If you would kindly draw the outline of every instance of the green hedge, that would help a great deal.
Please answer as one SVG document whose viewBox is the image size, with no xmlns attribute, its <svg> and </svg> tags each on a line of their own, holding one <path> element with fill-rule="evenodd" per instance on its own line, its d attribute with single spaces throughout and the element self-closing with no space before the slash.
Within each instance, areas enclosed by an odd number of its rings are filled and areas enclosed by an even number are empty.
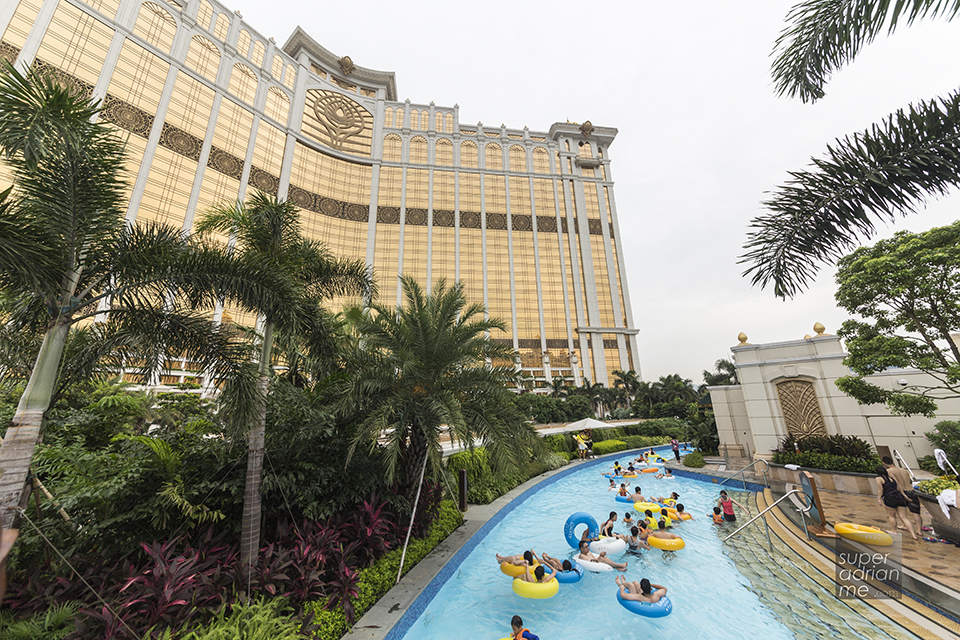
<svg viewBox="0 0 960 640">
<path fill-rule="evenodd" d="M 354 603 L 357 620 L 394 586 L 400 566 L 402 549 L 395 549 L 385 555 L 370 567 L 359 570 L 358 589 L 359 594 Z M 431 528 L 429 535 L 423 539 L 411 539 L 404 562 L 403 574 L 407 572 L 420 561 L 461 524 L 461 517 L 453 501 L 445 501 L 441 503 L 438 517 Z M 315 612 L 314 624 L 320 626 L 313 636 L 314 640 L 340 640 L 350 629 L 342 608 L 336 607 L 330 610 L 325 609 L 326 599 L 305 604 L 305 610 Z"/>
<path fill-rule="evenodd" d="M 594 455 L 602 455 L 627 450 L 628 446 L 625 441 L 617 440 L 606 440 L 599 442 L 594 442 L 593 449 Z"/>
<path fill-rule="evenodd" d="M 692 468 L 701 468 L 705 466 L 703 454 L 697 451 L 682 457 L 682 462 L 684 466 Z"/>
<path fill-rule="evenodd" d="M 468 481 L 467 499 L 472 504 L 488 504 L 528 480 L 548 471 L 554 470 L 566 465 L 576 454 L 548 452 L 507 472 L 498 473 L 490 472 L 473 481 Z M 454 489 L 458 486 L 454 480 Z"/>
<path fill-rule="evenodd" d="M 821 453 L 809 452 L 778 452 L 773 455 L 772 462 L 783 465 L 793 464 L 808 468 L 829 471 L 838 471 L 864 473 L 873 473 L 881 463 L 880 459 L 875 456 L 865 459 Z"/>
<path fill-rule="evenodd" d="M 622 437 L 621 440 L 627 444 L 629 449 L 642 449 L 666 444 L 670 442 L 670 437 L 666 436 L 647 436 L 632 435 Z"/>
</svg>

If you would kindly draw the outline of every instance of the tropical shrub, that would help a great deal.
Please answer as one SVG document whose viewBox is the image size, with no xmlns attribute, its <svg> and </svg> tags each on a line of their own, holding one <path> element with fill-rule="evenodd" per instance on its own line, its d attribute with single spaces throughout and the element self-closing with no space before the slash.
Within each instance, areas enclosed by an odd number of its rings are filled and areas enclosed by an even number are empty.
<svg viewBox="0 0 960 640">
<path fill-rule="evenodd" d="M 799 453 L 789 452 L 775 452 L 772 461 L 777 464 L 793 464 L 808 468 L 829 471 L 838 471 L 862 473 L 874 473 L 877 466 L 881 464 L 880 459 L 875 456 L 866 459 L 862 459 L 854 457 L 807 451 L 803 451 Z"/>
<path fill-rule="evenodd" d="M 595 455 L 604 455 L 625 450 L 629 447 L 626 442 L 619 440 L 606 440 L 599 442 L 594 442 L 593 450 Z"/>
<path fill-rule="evenodd" d="M 933 479 L 921 481 L 918 485 L 917 489 L 921 492 L 934 496 L 938 496 L 943 490 L 955 490 L 960 489 L 960 485 L 955 478 L 945 477 L 941 477 Z"/>
<path fill-rule="evenodd" d="M 297 620 L 291 607 L 282 597 L 269 600 L 257 599 L 244 604 L 240 603 L 225 605 L 211 621 L 186 633 L 178 632 L 175 637 L 171 630 L 166 630 L 157 640 L 245 640 L 299 640 L 303 638 L 302 632 L 311 629 L 310 623 L 303 625 Z"/>
<path fill-rule="evenodd" d="M 845 436 L 838 434 L 827 436 L 819 436 L 809 437 L 796 441 L 789 436 L 783 438 L 776 451 L 786 453 L 795 452 L 795 443 L 801 452 L 809 452 L 848 457 L 860 460 L 871 460 L 876 458 L 872 445 L 864 440 L 855 436 Z"/>
<path fill-rule="evenodd" d="M 14 620 L 11 612 L 5 610 L 0 616 L 0 636 L 6 640 L 63 640 L 74 628 L 74 619 L 78 612 L 80 605 L 70 602 L 55 605 L 44 611 L 21 620 Z"/>
<path fill-rule="evenodd" d="M 950 469 L 944 470 L 940 468 L 935 456 L 931 455 L 927 455 L 918 459 L 918 466 L 923 470 L 938 476 L 951 474 Z"/>
<path fill-rule="evenodd" d="M 682 462 L 685 467 L 696 468 L 701 468 L 705 466 L 705 461 L 701 452 L 697 451 L 682 457 Z"/>
<path fill-rule="evenodd" d="M 394 586 L 400 567 L 402 549 L 394 549 L 368 568 L 359 570 L 357 582 L 357 596 L 353 604 L 356 619 L 360 617 Z M 430 530 L 429 535 L 422 539 L 411 539 L 404 562 L 403 569 L 404 574 L 421 560 L 462 523 L 461 515 L 452 502 L 446 501 L 440 505 L 439 515 Z M 344 610 L 325 599 L 307 603 L 304 608 L 307 614 L 314 613 L 313 626 L 314 624 L 313 638 L 320 640 L 340 640 L 350 629 Z"/>
<path fill-rule="evenodd" d="M 466 470 L 468 475 L 468 482 L 474 483 L 480 480 L 483 476 L 490 474 L 490 468 L 486 451 L 483 447 L 476 447 L 476 448 L 459 452 L 452 455 L 447 459 L 447 468 L 456 476 L 458 471 L 462 470 Z"/>
</svg>

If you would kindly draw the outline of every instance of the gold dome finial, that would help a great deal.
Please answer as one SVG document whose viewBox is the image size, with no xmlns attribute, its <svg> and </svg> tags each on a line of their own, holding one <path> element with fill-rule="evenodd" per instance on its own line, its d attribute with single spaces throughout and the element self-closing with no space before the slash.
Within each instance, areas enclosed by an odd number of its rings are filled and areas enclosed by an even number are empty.
<svg viewBox="0 0 960 640">
<path fill-rule="evenodd" d="M 737 338 L 738 338 L 739 342 L 740 345 L 744 345 L 748 344 L 747 341 L 748 337 L 747 336 L 744 332 L 740 332 L 740 333 Z"/>
<path fill-rule="evenodd" d="M 822 336 L 824 335 L 825 327 L 820 322 L 816 322 L 812 329 L 816 332 L 816 336 Z"/>
<path fill-rule="evenodd" d="M 804 340 L 808 340 L 811 339 L 811 335 L 809 334 L 805 334 L 804 339 Z"/>
</svg>

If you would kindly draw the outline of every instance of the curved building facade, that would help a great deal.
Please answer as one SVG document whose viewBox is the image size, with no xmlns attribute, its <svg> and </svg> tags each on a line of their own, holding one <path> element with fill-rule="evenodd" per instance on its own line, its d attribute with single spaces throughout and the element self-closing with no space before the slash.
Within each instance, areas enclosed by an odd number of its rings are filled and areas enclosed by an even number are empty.
<svg viewBox="0 0 960 640">
<path fill-rule="evenodd" d="M 503 339 L 515 349 L 518 365 L 541 387 L 554 377 L 611 383 L 613 370 L 640 370 L 608 154 L 617 129 L 566 122 L 541 131 L 461 124 L 458 108 L 398 101 L 394 74 L 357 67 L 349 57 L 335 57 L 298 28 L 283 47 L 255 32 L 237 13 L 209 0 L 12 0 L 0 5 L 0 57 L 17 64 L 48 69 L 104 103 L 102 115 L 128 143 L 130 183 L 128 221 L 162 221 L 190 231 L 198 214 L 217 203 L 245 198 L 252 188 L 294 201 L 300 208 L 303 234 L 325 243 L 336 255 L 363 260 L 374 269 L 383 303 L 398 303 L 399 274 L 412 275 L 426 286 L 440 278 L 464 281 L 470 301 L 483 301 L 490 315 L 503 319 L 510 329 Z M 254 319 L 226 310 L 232 319 L 253 325 Z M 9 183 L 9 175 L 0 166 L 0 183 Z"/>
</svg>

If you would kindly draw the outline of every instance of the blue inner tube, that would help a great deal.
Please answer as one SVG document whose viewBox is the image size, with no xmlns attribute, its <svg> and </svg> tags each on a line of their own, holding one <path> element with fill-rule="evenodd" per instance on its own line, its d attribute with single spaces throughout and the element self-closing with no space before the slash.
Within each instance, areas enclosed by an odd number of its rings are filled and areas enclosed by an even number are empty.
<svg viewBox="0 0 960 640">
<path fill-rule="evenodd" d="M 630 496 L 621 496 L 618 494 L 615 498 L 617 502 L 619 502 L 633 504 L 633 501 Z"/>
<path fill-rule="evenodd" d="M 585 523 L 588 527 L 590 537 L 595 537 L 599 536 L 599 526 L 595 518 L 587 512 L 578 512 L 571 515 L 567 520 L 564 526 L 564 536 L 569 545 L 574 549 L 578 549 L 580 540 L 575 531 L 577 526 Z"/>
<path fill-rule="evenodd" d="M 572 560 L 572 569 L 569 571 L 562 571 L 557 573 L 556 578 L 561 584 L 569 584 L 579 582 L 582 578 L 584 574 L 584 568 L 576 562 Z"/>
<path fill-rule="evenodd" d="M 604 477 L 608 479 L 615 479 L 615 480 L 624 478 L 620 475 L 615 475 L 611 473 L 607 473 L 609 474 L 604 474 Z"/>
<path fill-rule="evenodd" d="M 624 608 L 631 612 L 645 617 L 658 618 L 668 616 L 672 611 L 673 607 L 671 602 L 667 596 L 662 597 L 659 601 L 655 603 L 643 602 L 631 600 L 624 600 L 621 596 L 619 589 L 617 591 L 617 600 Z"/>
</svg>

